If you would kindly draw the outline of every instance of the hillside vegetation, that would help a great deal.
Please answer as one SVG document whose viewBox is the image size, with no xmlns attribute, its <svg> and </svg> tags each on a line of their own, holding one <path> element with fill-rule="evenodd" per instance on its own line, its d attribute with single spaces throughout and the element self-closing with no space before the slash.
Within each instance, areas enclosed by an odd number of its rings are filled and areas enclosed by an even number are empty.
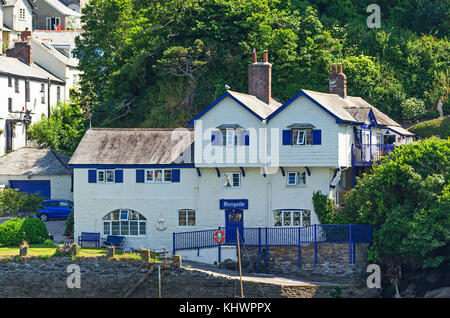
<svg viewBox="0 0 450 318">
<path fill-rule="evenodd" d="M 414 125 L 408 129 L 419 137 L 421 138 L 425 138 L 433 136 L 439 136 L 442 138 L 450 138 L 450 116 L 443 118 L 439 118 L 427 121 L 422 122 Z"/>
<path fill-rule="evenodd" d="M 354 0 L 166 0 L 91 0 L 83 12 L 84 33 L 78 42 L 76 54 L 80 61 L 80 67 L 84 74 L 81 81 L 81 104 L 92 112 L 92 126 L 138 127 L 172 127 L 183 125 L 225 92 L 225 85 L 236 91 L 247 92 L 247 65 L 251 62 L 251 49 L 256 48 L 260 59 L 264 50 L 268 50 L 273 69 L 272 87 L 274 97 L 283 102 L 295 95 L 301 88 L 328 92 L 328 77 L 332 63 L 341 63 L 348 78 L 348 95 L 360 96 L 396 120 L 433 118 L 437 116 L 436 104 L 441 97 L 445 114 L 450 113 L 450 105 L 447 98 L 449 74 L 450 46 L 447 38 L 449 31 L 449 4 L 442 0 L 429 1 L 419 0 L 377 1 L 381 8 L 381 28 L 367 28 L 366 21 L 371 12 L 367 13 L 367 6 L 374 1 Z"/>
</svg>

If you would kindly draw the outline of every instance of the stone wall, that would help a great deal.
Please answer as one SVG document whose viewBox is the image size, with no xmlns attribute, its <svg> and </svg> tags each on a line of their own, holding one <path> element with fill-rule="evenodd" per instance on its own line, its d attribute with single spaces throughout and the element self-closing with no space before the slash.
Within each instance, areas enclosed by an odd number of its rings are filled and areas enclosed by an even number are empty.
<svg viewBox="0 0 450 318">
<path fill-rule="evenodd" d="M 309 244 L 301 247 L 301 267 L 298 267 L 298 247 L 269 247 L 268 260 L 268 264 L 266 270 L 274 273 L 295 274 L 311 274 L 318 275 L 322 274 L 327 275 L 332 274 L 338 276 L 357 276 L 366 269 L 368 244 L 356 244 L 355 249 L 355 263 L 350 265 L 349 244 L 329 243 L 317 243 L 317 264 L 315 263 L 314 252 L 314 244 Z M 259 267 L 258 262 L 258 247 L 246 247 L 241 258 L 251 263 L 255 268 Z M 261 259 L 264 264 L 265 261 L 265 249 L 263 246 L 261 254 Z"/>
</svg>

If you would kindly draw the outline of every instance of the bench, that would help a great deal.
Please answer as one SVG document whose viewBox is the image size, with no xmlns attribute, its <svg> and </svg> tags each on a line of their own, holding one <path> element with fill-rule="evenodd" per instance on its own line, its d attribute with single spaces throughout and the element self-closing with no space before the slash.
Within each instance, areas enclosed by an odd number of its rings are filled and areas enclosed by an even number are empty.
<svg viewBox="0 0 450 318">
<path fill-rule="evenodd" d="M 84 232 L 82 232 L 80 236 L 78 238 L 78 245 L 82 246 L 82 242 L 95 242 L 95 246 L 98 247 L 100 246 L 100 233 Z"/>
<path fill-rule="evenodd" d="M 108 235 L 106 239 L 103 243 L 103 244 L 107 246 L 122 247 L 124 242 L 125 238 L 124 236 L 110 235 Z"/>
</svg>

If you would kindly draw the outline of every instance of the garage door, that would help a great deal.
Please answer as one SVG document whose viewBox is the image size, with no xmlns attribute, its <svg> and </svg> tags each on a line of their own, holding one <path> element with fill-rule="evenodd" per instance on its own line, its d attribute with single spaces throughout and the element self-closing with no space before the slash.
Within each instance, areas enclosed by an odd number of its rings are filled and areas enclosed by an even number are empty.
<svg viewBox="0 0 450 318">
<path fill-rule="evenodd" d="M 35 194 L 39 195 L 45 198 L 46 199 L 50 199 L 51 194 L 50 185 L 50 181 L 48 180 L 31 181 L 27 180 L 22 181 L 20 180 L 10 180 L 9 182 L 11 188 L 18 189 L 21 193 Z"/>
</svg>

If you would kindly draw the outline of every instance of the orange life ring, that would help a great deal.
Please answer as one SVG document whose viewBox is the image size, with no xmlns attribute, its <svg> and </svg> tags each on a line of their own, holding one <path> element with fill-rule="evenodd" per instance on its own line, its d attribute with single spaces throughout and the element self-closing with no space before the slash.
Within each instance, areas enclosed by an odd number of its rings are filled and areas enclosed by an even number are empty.
<svg viewBox="0 0 450 318">
<path fill-rule="evenodd" d="M 224 241 L 225 237 L 225 233 L 223 231 L 219 230 L 214 233 L 214 240 L 218 243 L 222 243 Z M 218 235 L 221 234 L 221 238 L 219 240 Z"/>
</svg>

